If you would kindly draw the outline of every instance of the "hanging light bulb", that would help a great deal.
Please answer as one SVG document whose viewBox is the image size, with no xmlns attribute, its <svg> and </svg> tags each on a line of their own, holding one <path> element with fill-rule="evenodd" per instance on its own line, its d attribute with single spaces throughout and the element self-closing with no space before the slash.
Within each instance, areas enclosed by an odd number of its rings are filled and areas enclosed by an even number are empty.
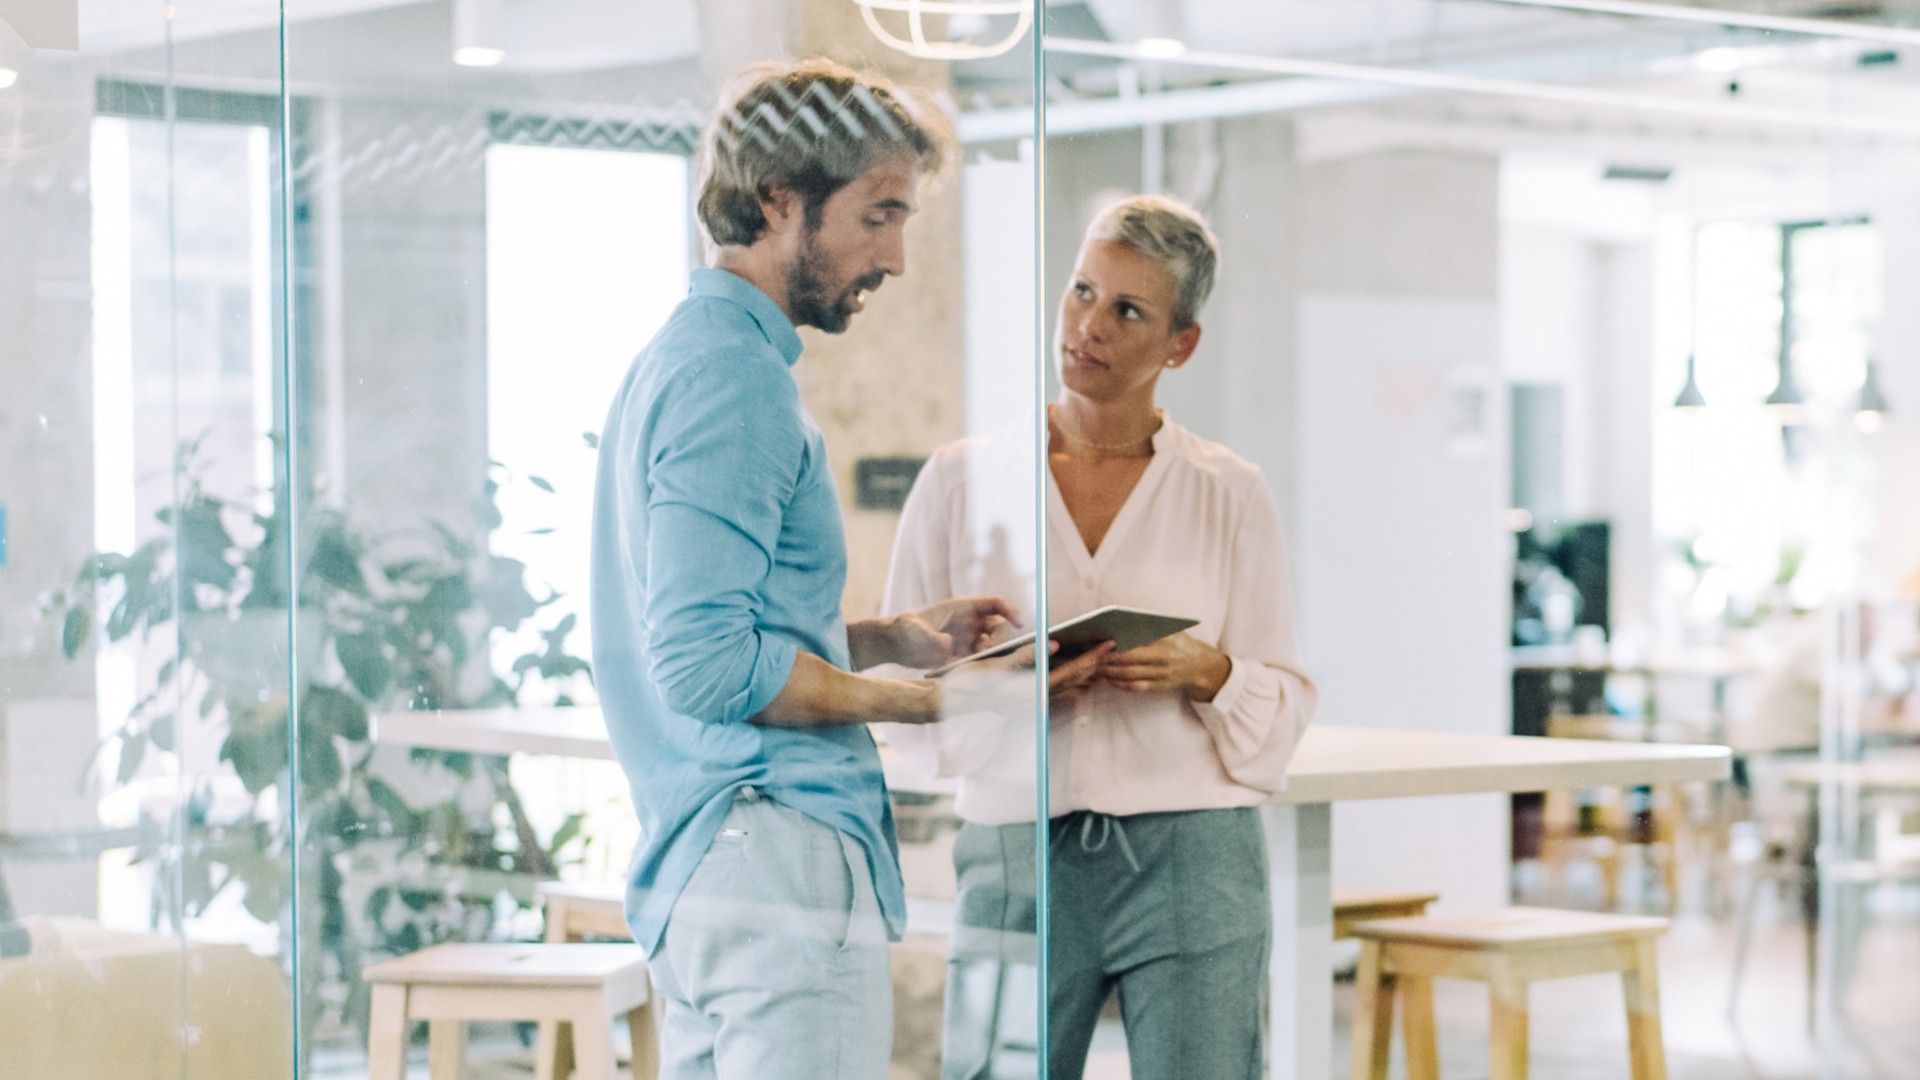
<svg viewBox="0 0 1920 1080">
<path fill-rule="evenodd" d="M 1686 379 L 1674 403 L 1676 409 L 1696 409 L 1705 407 L 1706 403 L 1696 380 L 1696 359 L 1691 353 L 1687 358 Z"/>
<path fill-rule="evenodd" d="M 1034 0 L 852 0 L 860 7 L 864 21 L 875 36 L 890 47 L 919 58 L 942 60 L 980 59 L 999 55 L 1012 49 L 1026 34 L 1032 23 Z M 984 27 L 985 20 L 995 16 L 1014 16 L 1014 26 L 1003 36 L 990 44 L 970 40 L 929 40 L 925 24 L 926 16 L 946 16 L 949 30 L 962 29 L 975 32 Z M 903 38 L 886 27 L 877 15 L 878 11 L 897 12 L 906 15 L 907 37 Z"/>
<path fill-rule="evenodd" d="M 1862 433 L 1869 434 L 1876 432 L 1883 426 L 1885 418 L 1890 409 L 1877 377 L 1877 361 L 1868 359 L 1860 391 L 1858 407 L 1855 414 L 1855 425 Z"/>
<path fill-rule="evenodd" d="M 504 40 L 505 19 L 504 0 L 454 0 L 452 11 L 453 25 L 453 61 L 462 67 L 490 67 L 499 65 L 505 58 Z"/>
</svg>

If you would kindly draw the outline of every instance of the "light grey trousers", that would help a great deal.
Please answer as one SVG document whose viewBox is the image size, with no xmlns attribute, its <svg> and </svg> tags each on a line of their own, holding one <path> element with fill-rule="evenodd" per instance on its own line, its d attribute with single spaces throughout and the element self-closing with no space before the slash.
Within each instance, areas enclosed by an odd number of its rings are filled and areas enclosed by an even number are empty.
<svg viewBox="0 0 1920 1080">
<path fill-rule="evenodd" d="M 1051 1080 L 1080 1080 L 1101 1009 L 1117 992 L 1135 1080 L 1258 1080 L 1263 1074 L 1263 1008 L 1272 931 L 1264 836 L 1256 809 L 1228 809 L 1113 817 L 1079 812 L 1051 822 L 1048 1020 Z M 942 1080 L 1030 1080 L 1038 1073 L 1030 1022 L 1019 1014 L 1034 1005 L 1034 826 L 966 826 L 955 844 L 959 921 L 949 968 Z"/>
<path fill-rule="evenodd" d="M 661 944 L 650 961 L 656 989 L 664 1001 L 661 1080 L 887 1080 L 892 1046 L 892 985 L 887 935 L 863 847 L 839 831 L 746 788 L 736 799 L 718 835 L 674 906 Z"/>
</svg>

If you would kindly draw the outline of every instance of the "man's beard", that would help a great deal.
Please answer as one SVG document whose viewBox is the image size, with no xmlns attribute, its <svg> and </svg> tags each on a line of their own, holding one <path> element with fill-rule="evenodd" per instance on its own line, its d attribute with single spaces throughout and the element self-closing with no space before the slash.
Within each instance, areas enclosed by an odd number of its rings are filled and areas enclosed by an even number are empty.
<svg viewBox="0 0 1920 1080">
<path fill-rule="evenodd" d="M 828 333 L 838 334 L 846 330 L 855 312 L 851 302 L 857 293 L 877 289 L 885 277 L 877 272 L 857 280 L 837 295 L 833 295 L 828 278 L 831 271 L 827 258 L 815 243 L 816 229 L 807 229 L 803 234 L 799 254 L 789 268 L 787 279 L 787 296 L 790 315 L 796 325 L 812 326 Z"/>
</svg>

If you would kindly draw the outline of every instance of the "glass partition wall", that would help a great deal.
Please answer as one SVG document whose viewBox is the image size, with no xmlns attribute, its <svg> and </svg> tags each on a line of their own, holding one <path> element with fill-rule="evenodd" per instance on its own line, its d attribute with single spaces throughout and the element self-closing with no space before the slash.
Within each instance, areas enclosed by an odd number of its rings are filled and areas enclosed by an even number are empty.
<svg viewBox="0 0 1920 1080">
<path fill-rule="evenodd" d="M 1037 619 L 1033 439 L 1034 40 L 1026 21 L 989 12 L 976 27 L 829 0 L 753 3 L 130 5 L 84 2 L 0 13 L 0 95 L 6 465 L 0 487 L 6 661 L 0 860 L 5 1056 L 27 1076 L 394 1076 L 368 1045 L 427 1062 L 427 1025 L 387 1017 L 377 965 L 445 943 L 531 942 L 580 930 L 543 924 L 543 889 L 560 888 L 597 914 L 587 936 L 623 937 L 620 908 L 645 814 L 677 829 L 665 796 L 699 761 L 653 761 L 651 735 L 626 726 L 638 705 L 594 672 L 592 521 L 619 499 L 594 490 L 600 473 L 654 491 L 633 445 L 602 448 L 639 355 L 690 295 L 750 329 L 780 315 L 798 281 L 833 295 L 752 341 L 695 342 L 798 363 L 717 382 L 720 397 L 786 384 L 789 403 L 736 421 L 739 461 L 784 430 L 802 439 L 778 470 L 805 470 L 786 530 L 761 536 L 727 515 L 738 468 L 702 479 L 674 521 L 740 535 L 680 551 L 662 593 L 765 541 L 815 625 L 778 627 L 931 720 L 946 712 L 1028 752 L 1004 777 L 1034 820 L 1035 666 L 1003 661 L 931 693 L 918 674 L 1004 628 L 956 619 L 966 567 L 890 568 L 904 505 L 922 503 L 919 548 L 976 542 L 1017 622 Z M 853 907 L 826 927 L 820 900 L 735 896 L 735 935 L 788 924 L 868 996 L 841 1041 L 789 1029 L 789 1055 L 812 1039 L 905 1076 L 940 1076 L 948 944 L 968 921 L 997 967 L 966 987 L 982 1048 L 1031 1069 L 1039 1044 L 1035 909 L 965 917 L 953 867 L 956 780 L 937 741 L 853 724 L 825 740 L 845 761 L 769 739 L 721 801 L 806 806 L 758 843 L 805 853 L 804 881 Z M 752 64 L 825 56 L 871 78 L 734 120 L 816 165 L 768 175 L 804 202 L 795 237 L 813 278 L 714 276 L 733 259 L 696 215 L 704 132 Z M 593 1032 L 541 1025 L 489 1015 L 452 1043 L 474 1071 L 589 1065 Z M 884 207 L 834 202 L 849 154 L 907 175 Z M 1027 118 L 963 142 L 952 116 L 965 101 Z M 820 803 L 805 769 L 843 769 L 844 798 Z M 657 974 L 653 1026 L 680 1023 Z M 836 814 L 862 842 L 822 848 Z M 967 436 L 991 440 L 997 457 L 953 446 Z M 820 973 L 804 956 L 787 964 L 796 983 Z M 950 500 L 962 480 L 995 497 Z M 112 1035 L 76 1033 L 106 1016 Z"/>
<path fill-rule="evenodd" d="M 912 3 L 875 1 L 68 3 L 0 4 L 0 682 L 0 1061 L 23 1077 L 365 1077 L 431 1068 L 428 1025 L 392 1012 L 393 961 L 438 947 L 626 937 L 627 916 L 656 936 L 650 1030 L 676 1049 L 723 1041 L 689 1027 L 698 942 L 660 931 L 658 892 L 712 940 L 789 930 L 823 957 L 754 968 L 753 990 L 858 970 L 869 995 L 833 1051 L 913 1077 L 1346 1075 L 1355 946 L 1332 941 L 1335 886 L 1434 894 L 1442 917 L 1529 907 L 1660 915 L 1665 1052 L 1674 1075 L 1905 1076 L 1914 1045 L 1916 546 L 1913 325 L 1913 13 L 1898 5 L 1784 23 L 1732 8 L 1473 1 Z M 1285 789 L 1323 728 L 1723 744 L 1734 754 L 1726 782 L 1382 799 L 1380 788 L 1296 806 Z M 644 670 L 625 640 L 723 642 L 725 609 L 850 669 L 907 724 L 834 725 L 826 763 L 739 711 L 773 709 L 764 675 Z M 971 664 L 924 691 L 916 676 L 986 641 L 949 601 L 996 595 L 1026 629 L 1114 604 L 1197 620 L 1142 661 L 1063 653 Z M 1532 1065 L 1543 1076 L 1616 1075 L 1630 1031 L 1612 980 L 1533 990 Z M 602 1043 L 634 1074 L 650 1067 L 622 1033 L 490 1014 L 441 1046 L 479 1076 L 590 1069 Z M 1445 1071 L 1491 1070 L 1485 988 L 1440 980 L 1432 1001 Z M 751 98 L 751 65 L 821 56 L 898 88 L 894 113 L 862 83 Z M 823 893 L 801 899 L 703 860 L 759 840 Z M 705 161 L 714 119 L 753 210 L 732 240 Z M 812 1021 L 776 1040 L 802 1074 L 837 1075 Z M 703 382 L 693 343 L 784 364 Z M 513 979 L 512 950 L 474 956 L 481 978 Z"/>
</svg>

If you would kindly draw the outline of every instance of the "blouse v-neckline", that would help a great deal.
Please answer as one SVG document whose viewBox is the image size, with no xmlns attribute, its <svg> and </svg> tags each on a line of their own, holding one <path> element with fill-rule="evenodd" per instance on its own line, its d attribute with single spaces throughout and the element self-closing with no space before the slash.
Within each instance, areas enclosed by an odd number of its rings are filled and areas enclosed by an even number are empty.
<svg viewBox="0 0 1920 1080">
<path fill-rule="evenodd" d="M 1172 421 L 1165 421 L 1151 438 L 1154 453 L 1147 466 L 1129 492 L 1103 535 L 1096 551 L 1090 550 L 1076 520 L 1067 506 L 1049 460 L 1046 472 L 1050 513 L 1057 514 L 1066 527 L 1069 555 L 1083 573 L 1098 573 L 1110 559 L 1111 553 L 1130 530 L 1140 513 L 1139 506 L 1148 500 L 1152 485 L 1157 484 L 1166 471 L 1169 456 L 1167 444 Z"/>
</svg>

